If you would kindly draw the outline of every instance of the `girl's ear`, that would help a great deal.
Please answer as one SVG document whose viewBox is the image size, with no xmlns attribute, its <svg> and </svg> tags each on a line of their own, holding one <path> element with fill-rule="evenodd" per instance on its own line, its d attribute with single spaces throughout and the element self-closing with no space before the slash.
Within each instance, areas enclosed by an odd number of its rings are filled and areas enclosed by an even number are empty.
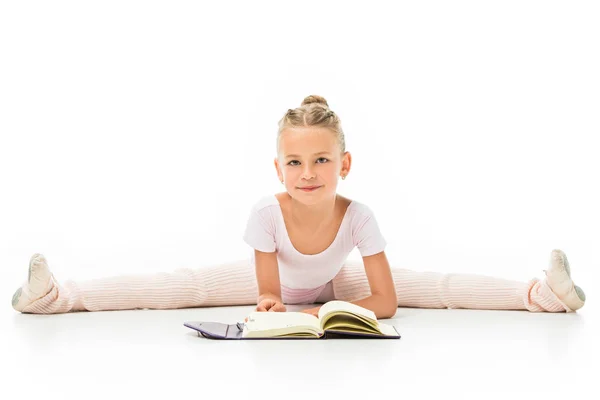
<svg viewBox="0 0 600 400">
<path fill-rule="evenodd" d="M 346 175 L 348 174 L 351 168 L 352 161 L 352 157 L 350 153 L 351 152 L 346 151 L 342 159 L 342 171 L 344 171 Z"/>
<path fill-rule="evenodd" d="M 277 156 L 274 160 L 274 165 L 276 169 L 277 174 L 280 181 L 283 180 L 283 176 L 280 169 L 279 164 Z"/>
</svg>

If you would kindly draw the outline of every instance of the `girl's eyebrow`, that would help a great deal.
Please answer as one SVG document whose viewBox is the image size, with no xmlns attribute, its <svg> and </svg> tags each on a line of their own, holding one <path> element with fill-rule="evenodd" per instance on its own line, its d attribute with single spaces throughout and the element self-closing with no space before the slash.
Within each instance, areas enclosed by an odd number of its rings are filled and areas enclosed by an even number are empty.
<svg viewBox="0 0 600 400">
<path fill-rule="evenodd" d="M 322 152 L 315 153 L 312 155 L 330 154 L 330 152 L 324 151 L 320 151 Z M 288 155 L 284 158 L 296 157 L 300 157 L 299 155 L 293 154 L 289 154 L 291 155 Z"/>
</svg>

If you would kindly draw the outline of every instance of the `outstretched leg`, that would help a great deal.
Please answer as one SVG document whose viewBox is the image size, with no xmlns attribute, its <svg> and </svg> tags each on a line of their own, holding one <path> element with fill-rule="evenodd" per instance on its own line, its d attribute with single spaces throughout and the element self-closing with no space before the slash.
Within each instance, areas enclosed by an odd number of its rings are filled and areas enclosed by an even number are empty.
<svg viewBox="0 0 600 400">
<path fill-rule="evenodd" d="M 60 285 L 55 279 L 48 266 L 45 256 L 35 253 L 30 260 L 28 281 L 14 293 L 12 304 L 14 309 L 21 312 L 46 314 L 76 311 L 124 310 L 133 309 L 167 309 L 235 305 L 255 305 L 258 293 L 255 270 L 249 260 L 242 260 L 204 268 L 194 269 L 182 268 L 169 273 L 126 275 L 76 282 L 69 280 Z"/>
<path fill-rule="evenodd" d="M 418 272 L 405 269 L 392 268 L 392 274 L 395 283 L 399 306 L 421 308 L 456 308 L 502 310 L 527 310 L 535 312 L 545 311 L 552 312 L 568 312 L 577 310 L 584 305 L 585 297 L 583 290 L 573 284 L 570 275 L 570 268 L 565 254 L 559 250 L 552 250 L 550 266 L 543 281 L 534 278 L 528 282 L 520 282 L 473 274 L 444 274 L 432 272 Z M 370 289 L 362 263 L 347 263 L 333 281 L 334 296 L 341 300 L 352 301 L 371 295 Z"/>
</svg>

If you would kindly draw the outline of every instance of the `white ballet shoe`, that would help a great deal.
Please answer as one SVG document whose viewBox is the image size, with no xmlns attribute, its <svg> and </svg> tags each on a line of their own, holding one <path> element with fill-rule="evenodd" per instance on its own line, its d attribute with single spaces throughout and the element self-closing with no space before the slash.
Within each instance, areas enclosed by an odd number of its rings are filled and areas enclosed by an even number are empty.
<svg viewBox="0 0 600 400">
<path fill-rule="evenodd" d="M 546 281 L 551 289 L 562 302 L 573 311 L 580 309 L 584 305 L 586 297 L 582 289 L 574 284 L 571 278 L 570 266 L 565 253 L 558 249 L 552 251 L 548 270 L 544 270 L 546 277 Z"/>
<path fill-rule="evenodd" d="M 12 300 L 12 305 L 15 310 L 20 312 L 34 301 L 44 296 L 51 291 L 54 285 L 54 278 L 48 266 L 47 261 L 43 255 L 36 253 L 30 258 L 28 279 L 14 294 Z"/>
</svg>

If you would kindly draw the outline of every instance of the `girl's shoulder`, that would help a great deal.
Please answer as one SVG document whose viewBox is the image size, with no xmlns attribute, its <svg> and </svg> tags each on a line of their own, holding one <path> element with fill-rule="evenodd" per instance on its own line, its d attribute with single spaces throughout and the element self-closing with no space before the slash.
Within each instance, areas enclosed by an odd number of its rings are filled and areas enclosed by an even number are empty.
<svg viewBox="0 0 600 400">
<path fill-rule="evenodd" d="M 373 212 L 371 208 L 365 203 L 361 201 L 355 199 L 351 200 L 352 199 L 347 199 L 349 203 L 348 209 L 351 213 L 363 216 L 373 216 Z"/>
<path fill-rule="evenodd" d="M 264 195 L 256 200 L 252 205 L 252 211 L 256 212 L 261 210 L 270 206 L 279 206 L 279 201 L 278 201 L 276 196 L 274 195 Z"/>
</svg>

